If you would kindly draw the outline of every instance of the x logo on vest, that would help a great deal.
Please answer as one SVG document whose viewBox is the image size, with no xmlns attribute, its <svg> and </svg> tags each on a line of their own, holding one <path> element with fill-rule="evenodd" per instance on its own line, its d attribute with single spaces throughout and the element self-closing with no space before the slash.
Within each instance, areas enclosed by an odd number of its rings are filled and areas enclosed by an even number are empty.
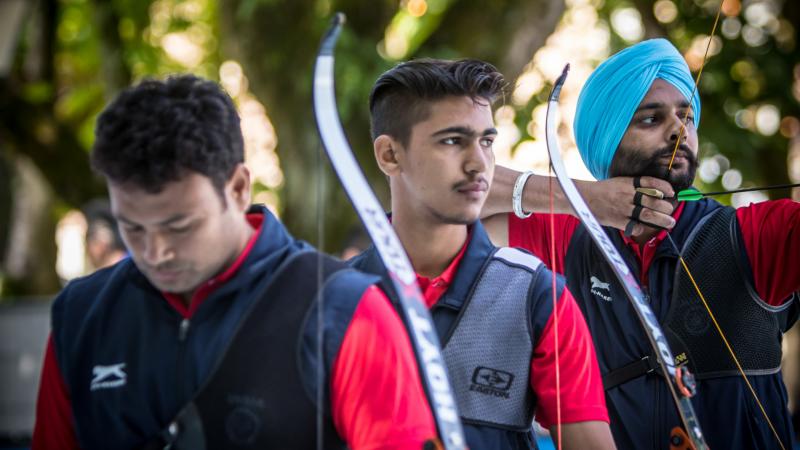
<svg viewBox="0 0 800 450">
<path fill-rule="evenodd" d="M 610 294 L 610 283 L 603 282 L 596 277 L 592 275 L 590 279 L 591 285 L 591 293 L 600 298 L 608 302 L 612 301 Z"/>
<path fill-rule="evenodd" d="M 93 367 L 93 379 L 91 380 L 90 389 L 91 391 L 102 389 L 115 388 L 120 387 L 126 384 L 126 374 L 124 371 L 125 363 L 120 363 L 106 366 L 98 365 Z"/>
<path fill-rule="evenodd" d="M 494 397 L 510 398 L 509 391 L 514 378 L 514 374 L 504 371 L 481 366 L 478 366 L 473 373 L 472 380 L 472 384 L 469 390 Z"/>
</svg>

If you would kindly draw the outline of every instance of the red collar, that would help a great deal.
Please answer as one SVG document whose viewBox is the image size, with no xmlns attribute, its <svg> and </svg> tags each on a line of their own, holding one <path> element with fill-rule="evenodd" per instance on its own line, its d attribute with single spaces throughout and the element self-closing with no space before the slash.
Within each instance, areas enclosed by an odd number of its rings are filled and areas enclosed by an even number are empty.
<svg viewBox="0 0 800 450">
<path fill-rule="evenodd" d="M 193 295 L 188 307 L 184 302 L 181 296 L 173 293 L 161 292 L 169 304 L 174 308 L 185 318 L 189 318 L 195 313 L 199 306 L 210 294 L 214 290 L 218 288 L 233 277 L 241 266 L 249 254 L 258 238 L 262 229 L 264 218 L 264 214 L 247 214 L 246 218 L 255 231 L 250 238 L 242 251 L 237 258 L 228 268 L 218 275 L 199 286 Z"/>
<path fill-rule="evenodd" d="M 417 281 L 423 294 L 426 305 L 430 308 L 436 303 L 447 290 L 450 285 L 453 281 L 457 272 L 458 267 L 466 252 L 467 247 L 471 239 L 472 228 L 470 228 L 468 235 L 461 249 L 448 266 L 440 275 L 432 279 L 417 274 Z"/>
</svg>

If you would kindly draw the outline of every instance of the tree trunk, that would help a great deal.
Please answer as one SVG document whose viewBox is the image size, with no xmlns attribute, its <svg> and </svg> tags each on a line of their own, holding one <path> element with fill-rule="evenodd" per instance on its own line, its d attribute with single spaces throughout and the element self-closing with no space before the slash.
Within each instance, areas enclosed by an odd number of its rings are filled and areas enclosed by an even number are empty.
<svg viewBox="0 0 800 450">
<path fill-rule="evenodd" d="M 11 220 L 11 212 L 12 196 L 11 185 L 12 173 L 9 161 L 8 161 L 5 147 L 0 141 L 0 258 L 6 254 L 8 243 Z M 0 296 L 2 296 L 2 286 L 0 286 Z"/>
<path fill-rule="evenodd" d="M 55 271 L 56 252 L 55 239 L 55 219 L 51 213 L 53 206 L 53 195 L 45 179 L 29 158 L 17 156 L 12 163 L 14 175 L 12 180 L 13 196 L 11 204 L 10 225 L 8 244 L 1 267 L 4 274 L 3 296 L 45 296 L 55 294 L 61 287 Z"/>
<path fill-rule="evenodd" d="M 94 6 L 96 22 L 100 38 L 99 41 L 102 55 L 101 59 L 105 96 L 108 101 L 112 100 L 119 92 L 130 84 L 132 78 L 130 70 L 123 57 L 123 46 L 119 32 L 120 18 L 115 9 L 112 0 L 94 0 Z"/>
</svg>

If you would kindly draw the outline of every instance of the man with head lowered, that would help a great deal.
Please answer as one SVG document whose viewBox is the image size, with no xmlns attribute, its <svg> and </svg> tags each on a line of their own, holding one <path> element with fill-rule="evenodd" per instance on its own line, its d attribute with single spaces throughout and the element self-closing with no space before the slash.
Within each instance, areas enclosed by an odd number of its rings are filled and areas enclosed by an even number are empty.
<svg viewBox="0 0 800 450">
<path fill-rule="evenodd" d="M 637 278 L 666 335 L 676 360 L 697 377 L 697 393 L 692 400 L 707 442 L 711 449 L 771 449 L 792 446 L 793 434 L 781 372 L 781 335 L 794 321 L 795 300 L 800 289 L 800 204 L 789 200 L 769 201 L 735 209 L 710 199 L 677 203 L 668 199 L 693 184 L 697 162 L 700 103 L 691 74 L 681 54 L 665 39 L 641 42 L 610 57 L 592 73 L 579 96 L 574 131 L 582 160 L 599 181 L 578 186 L 603 222 L 628 231 L 606 228 L 607 234 Z M 564 274 L 589 325 L 598 355 L 615 442 L 621 449 L 669 448 L 670 430 L 681 423 L 665 381 L 629 300 L 578 218 L 558 214 L 551 230 L 544 177 L 529 180 L 520 203 L 512 205 L 512 185 L 525 185 L 526 175 L 503 169 L 489 203 L 493 212 L 518 210 L 488 218 L 495 239 L 528 249 L 548 263 L 554 257 L 557 270 Z M 678 259 L 677 247 L 769 417 L 768 422 L 734 363 L 689 276 Z M 656 199 L 634 189 L 638 184 L 664 192 L 666 199 Z M 555 233 L 555 255 L 551 255 L 549 233 Z M 669 165 L 674 148 L 678 148 L 671 171 Z M 616 206 L 608 206 L 607 199 L 615 199 Z M 525 218 L 533 210 L 543 212 Z"/>
<path fill-rule="evenodd" d="M 121 93 L 99 117 L 91 158 L 94 168 L 107 179 L 112 210 L 132 258 L 68 284 L 55 301 L 52 311 L 52 332 L 46 352 L 37 408 L 33 449 L 236 448 L 312 449 L 321 448 L 375 449 L 380 448 L 420 449 L 436 432 L 409 341 L 401 321 L 386 296 L 373 284 L 378 278 L 356 272 L 340 262 L 319 258 L 309 245 L 294 239 L 265 207 L 250 205 L 250 177 L 243 160 L 243 142 L 238 116 L 231 99 L 216 84 L 191 76 L 179 76 L 162 81 L 146 81 Z M 318 293 L 324 295 L 322 322 L 317 321 Z M 322 266 L 326 279 L 317 286 L 317 269 Z"/>
<path fill-rule="evenodd" d="M 493 142 L 496 137 L 491 105 L 501 94 L 505 81 L 492 65 L 478 61 L 415 60 L 398 65 L 379 77 L 371 92 L 370 101 L 374 154 L 380 170 L 388 177 L 391 194 L 391 222 L 409 256 L 443 346 L 443 354 L 464 426 L 468 445 L 474 449 L 535 449 L 531 430 L 533 418 L 553 432 L 561 431 L 565 449 L 613 449 L 594 351 L 587 327 L 570 293 L 536 257 L 517 249 L 493 247 L 478 218 L 493 178 L 494 166 Z M 372 247 L 351 261 L 357 268 L 376 273 L 384 273 L 376 249 Z M 560 369 L 560 400 L 556 384 Z M 557 304 L 557 331 L 555 317 L 553 304 Z"/>
</svg>

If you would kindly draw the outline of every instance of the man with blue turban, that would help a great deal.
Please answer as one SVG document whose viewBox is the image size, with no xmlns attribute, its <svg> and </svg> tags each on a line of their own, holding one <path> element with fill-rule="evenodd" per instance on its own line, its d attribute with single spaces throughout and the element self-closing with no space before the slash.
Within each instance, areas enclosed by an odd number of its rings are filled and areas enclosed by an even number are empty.
<svg viewBox="0 0 800 450">
<path fill-rule="evenodd" d="M 578 102 L 575 120 L 575 137 L 583 160 L 594 177 L 600 180 L 609 178 L 613 159 L 618 151 L 630 155 L 631 149 L 620 148 L 620 144 L 635 114 L 642 109 L 640 105 L 656 79 L 662 87 L 670 86 L 684 98 L 681 104 L 683 109 L 691 107 L 692 127 L 697 128 L 700 118 L 700 100 L 691 75 L 682 56 L 672 44 L 663 39 L 653 39 L 623 50 L 599 66 L 590 76 L 581 92 Z M 671 157 L 675 145 L 665 145 L 655 156 Z M 683 189 L 691 185 L 691 178 L 683 176 L 677 189 Z M 663 168 L 653 167 L 656 171 L 647 175 L 663 178 L 666 173 Z M 624 170 L 620 165 L 625 163 L 621 155 L 617 160 L 616 170 Z M 690 171 L 695 167 L 693 155 L 689 155 Z M 674 185 L 677 180 L 668 180 Z M 636 171 L 635 175 L 644 175 Z M 655 109 L 649 107 L 648 112 Z"/>
<path fill-rule="evenodd" d="M 579 96 L 575 121 L 575 136 L 582 159 L 598 182 L 584 182 L 577 185 L 623 258 L 636 275 L 664 331 L 677 362 L 697 377 L 697 393 L 692 400 L 707 442 L 712 449 L 790 448 L 793 434 L 781 372 L 781 335 L 796 320 L 800 283 L 800 204 L 789 200 L 768 201 L 735 209 L 709 199 L 692 202 L 675 202 L 675 193 L 692 185 L 697 164 L 700 103 L 689 68 L 676 48 L 666 40 L 656 39 L 639 43 L 608 58 L 589 77 Z M 564 274 L 590 328 L 598 356 L 614 438 L 619 449 L 669 448 L 670 430 L 681 423 L 663 375 L 629 300 L 605 260 L 559 191 L 554 200 L 558 213 L 550 222 L 547 179 L 498 167 L 484 214 L 487 227 L 496 244 L 526 248 Z M 738 370 L 668 238 L 668 232 L 678 248 L 750 382 L 769 420 L 765 417 Z M 647 194 L 657 194 L 654 189 L 664 194 L 663 200 Z M 551 250 L 551 234 L 556 242 Z"/>
</svg>

